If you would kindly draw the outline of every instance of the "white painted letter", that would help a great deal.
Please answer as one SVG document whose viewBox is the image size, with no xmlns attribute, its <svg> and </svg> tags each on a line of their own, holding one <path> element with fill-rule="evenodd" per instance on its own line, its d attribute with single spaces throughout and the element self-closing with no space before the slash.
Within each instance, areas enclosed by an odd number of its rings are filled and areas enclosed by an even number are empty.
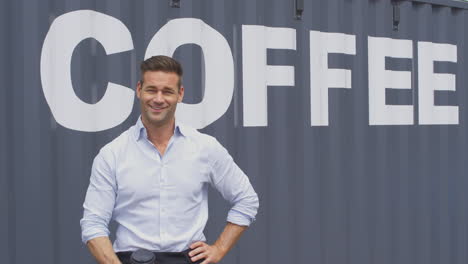
<svg viewBox="0 0 468 264">
<path fill-rule="evenodd" d="M 295 29 L 287 28 L 279 28 L 251 25 L 242 25 L 243 75 L 243 112 L 244 126 L 254 127 L 255 126 L 268 126 L 267 95 L 267 86 L 294 86 L 294 67 L 281 65 L 267 65 L 267 49 L 285 49 L 296 50 L 296 33 Z"/>
<path fill-rule="evenodd" d="M 351 70 L 345 69 L 328 69 L 328 53 L 340 53 L 356 55 L 356 45 L 355 36 L 341 33 L 330 33 L 326 32 L 310 31 L 310 63 L 311 101 L 311 126 L 328 126 L 329 122 L 329 106 L 328 88 L 351 88 Z"/>
<path fill-rule="evenodd" d="M 199 104 L 189 104 L 181 103 L 177 108 L 177 118 L 197 129 L 204 128 L 218 119 L 226 112 L 232 100 L 234 85 L 234 65 L 230 47 L 225 38 L 217 31 L 199 19 L 189 18 L 174 19 L 170 21 L 159 30 L 150 41 L 145 55 L 145 59 L 157 55 L 161 55 L 172 56 L 176 49 L 183 44 L 196 44 L 200 46 L 203 52 L 205 64 L 205 78 L 204 97 Z"/>
<path fill-rule="evenodd" d="M 131 34 L 123 23 L 117 19 L 101 13 L 89 10 L 81 10 L 64 14 L 54 20 L 45 38 L 42 50 L 40 67 L 43 92 L 46 100 L 56 121 L 63 126 L 70 129 L 89 132 L 105 130 L 116 126 L 123 122 L 131 113 L 134 100 L 134 91 L 126 87 L 112 83 L 108 83 L 106 92 L 102 99 L 96 104 L 88 104 L 79 99 L 73 91 L 71 76 L 71 62 L 74 49 L 81 41 L 87 38 L 93 38 L 100 42 L 108 55 L 133 49 Z"/>
<path fill-rule="evenodd" d="M 421 125 L 438 124 L 459 124 L 459 111 L 458 106 L 436 106 L 434 100 L 434 91 L 455 91 L 456 87 L 455 83 L 456 79 L 454 74 L 442 73 L 434 73 L 434 61 L 442 61 L 457 62 L 457 46 L 449 44 L 439 44 L 427 42 L 418 42 L 418 59 L 419 79 L 418 83 L 419 99 L 419 122 Z"/>
<path fill-rule="evenodd" d="M 369 81 L 369 125 L 410 125 L 414 123 L 413 109 L 413 105 L 387 105 L 385 92 L 387 88 L 396 89 L 411 89 L 411 72 L 407 71 L 393 71 L 385 69 L 385 57 L 402 58 L 413 58 L 412 49 L 412 42 L 407 40 L 373 37 L 368 37 L 368 59 Z"/>
</svg>

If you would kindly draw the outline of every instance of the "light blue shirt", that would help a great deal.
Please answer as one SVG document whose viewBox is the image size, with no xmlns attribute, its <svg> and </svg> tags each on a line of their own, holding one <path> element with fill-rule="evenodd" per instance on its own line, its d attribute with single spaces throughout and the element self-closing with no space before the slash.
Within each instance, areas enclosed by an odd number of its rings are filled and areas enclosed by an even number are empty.
<svg viewBox="0 0 468 264">
<path fill-rule="evenodd" d="M 248 226 L 254 221 L 259 204 L 257 195 L 251 185 L 248 178 L 236 164 L 223 146 L 214 138 L 176 122 L 174 133 L 169 142 L 165 153 L 161 156 L 159 152 L 147 138 L 147 132 L 139 117 L 137 123 L 101 149 L 93 163 L 89 185 L 84 203 L 84 214 L 80 222 L 82 230 L 82 240 L 85 244 L 90 239 L 102 236 L 109 236 L 108 224 L 111 219 L 117 221 L 116 239 L 113 245 L 115 251 L 131 251 L 142 248 L 154 251 L 176 252 L 186 250 L 193 241 L 206 241 L 203 231 L 208 218 L 208 186 L 210 185 L 217 189 L 232 206 L 227 216 L 227 221 L 239 225 Z"/>
</svg>

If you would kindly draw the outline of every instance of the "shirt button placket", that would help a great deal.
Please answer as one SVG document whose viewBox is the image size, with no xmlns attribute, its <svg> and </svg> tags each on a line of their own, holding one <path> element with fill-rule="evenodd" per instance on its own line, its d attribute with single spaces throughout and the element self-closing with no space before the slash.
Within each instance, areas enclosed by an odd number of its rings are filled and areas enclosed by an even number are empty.
<svg viewBox="0 0 468 264">
<path fill-rule="evenodd" d="M 166 225 L 166 212 L 165 205 L 166 207 L 165 196 L 165 184 L 164 161 L 165 160 L 161 159 L 160 176 L 160 191 L 161 195 L 160 204 L 160 230 L 161 242 L 161 246 L 164 247 L 164 243 L 166 239 L 166 231 L 165 233 Z"/>
</svg>

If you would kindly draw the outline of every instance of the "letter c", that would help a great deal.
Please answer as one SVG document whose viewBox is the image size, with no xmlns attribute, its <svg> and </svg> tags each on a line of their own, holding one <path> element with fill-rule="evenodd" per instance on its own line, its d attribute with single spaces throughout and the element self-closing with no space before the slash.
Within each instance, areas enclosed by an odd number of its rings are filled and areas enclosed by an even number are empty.
<svg viewBox="0 0 468 264">
<path fill-rule="evenodd" d="M 73 91 L 71 76 L 71 62 L 74 49 L 81 41 L 87 38 L 94 38 L 102 44 L 107 54 L 118 53 L 134 49 L 131 35 L 128 29 L 122 22 L 115 18 L 92 10 L 80 10 L 63 14 L 54 20 L 45 38 L 42 50 L 40 66 L 42 87 L 45 98 L 56 121 L 61 125 L 69 129 L 90 132 L 105 130 L 116 126 L 123 122 L 131 113 L 134 100 L 134 91 L 130 88 L 109 82 L 105 94 L 101 100 L 95 104 L 88 104 L 79 99 Z"/>
</svg>

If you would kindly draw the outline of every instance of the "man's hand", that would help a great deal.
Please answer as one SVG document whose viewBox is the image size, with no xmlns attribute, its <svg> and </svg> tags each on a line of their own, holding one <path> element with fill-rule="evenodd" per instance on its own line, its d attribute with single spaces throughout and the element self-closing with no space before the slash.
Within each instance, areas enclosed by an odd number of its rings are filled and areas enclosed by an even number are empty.
<svg viewBox="0 0 468 264">
<path fill-rule="evenodd" d="M 190 245 L 190 249 L 192 249 L 189 253 L 192 262 L 195 262 L 201 259 L 205 260 L 200 264 L 204 264 L 217 263 L 224 257 L 227 252 L 221 249 L 219 246 L 215 245 L 210 245 L 204 242 L 200 241 L 199 241 Z"/>
<path fill-rule="evenodd" d="M 191 244 L 190 247 L 191 251 L 188 253 L 193 263 L 201 259 L 205 259 L 201 264 L 217 263 L 225 256 L 238 240 L 243 232 L 247 229 L 247 226 L 242 226 L 228 222 L 221 234 L 213 245 L 209 245 L 204 242 L 200 241 Z"/>
</svg>

